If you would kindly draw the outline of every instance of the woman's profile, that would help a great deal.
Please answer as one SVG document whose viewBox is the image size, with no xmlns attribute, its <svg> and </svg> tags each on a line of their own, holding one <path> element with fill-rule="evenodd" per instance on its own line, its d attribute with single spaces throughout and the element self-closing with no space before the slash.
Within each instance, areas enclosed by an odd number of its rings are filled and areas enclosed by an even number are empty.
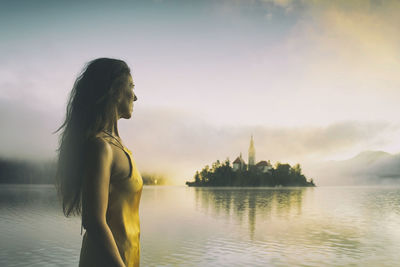
<svg viewBox="0 0 400 267">
<path fill-rule="evenodd" d="M 138 100 L 133 91 L 134 87 L 129 66 L 122 60 L 106 58 L 100 58 L 89 62 L 76 80 L 72 89 L 68 103 L 65 121 L 57 131 L 61 131 L 59 143 L 58 167 L 56 178 L 56 183 L 65 216 L 76 215 L 81 215 L 83 226 L 86 230 L 83 237 L 79 262 L 79 266 L 124 266 L 128 267 L 139 266 L 140 254 L 140 246 L 139 205 L 143 184 L 141 176 L 137 169 L 131 153 L 124 145 L 118 133 L 117 121 L 121 118 L 130 119 L 134 101 Z"/>
</svg>

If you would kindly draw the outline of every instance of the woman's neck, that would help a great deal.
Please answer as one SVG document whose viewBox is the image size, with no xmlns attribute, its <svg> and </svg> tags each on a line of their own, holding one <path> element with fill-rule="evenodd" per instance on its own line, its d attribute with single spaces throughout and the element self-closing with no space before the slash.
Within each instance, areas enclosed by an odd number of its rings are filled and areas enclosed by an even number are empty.
<svg viewBox="0 0 400 267">
<path fill-rule="evenodd" d="M 117 124 L 117 122 L 116 122 L 112 125 L 106 126 L 104 129 L 104 131 L 114 136 L 119 137 L 118 129 Z"/>
</svg>

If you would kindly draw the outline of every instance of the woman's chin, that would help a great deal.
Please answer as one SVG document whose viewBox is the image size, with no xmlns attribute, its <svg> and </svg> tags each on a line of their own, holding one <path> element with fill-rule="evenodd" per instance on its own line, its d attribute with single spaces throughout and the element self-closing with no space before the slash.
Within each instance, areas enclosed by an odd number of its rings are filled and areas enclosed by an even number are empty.
<svg viewBox="0 0 400 267">
<path fill-rule="evenodd" d="M 128 119 L 132 117 L 133 116 L 133 112 L 132 111 L 127 114 L 128 115 Z"/>
<path fill-rule="evenodd" d="M 130 119 L 132 116 L 132 112 L 128 113 L 127 113 L 120 116 L 120 118 L 126 119 Z"/>
</svg>

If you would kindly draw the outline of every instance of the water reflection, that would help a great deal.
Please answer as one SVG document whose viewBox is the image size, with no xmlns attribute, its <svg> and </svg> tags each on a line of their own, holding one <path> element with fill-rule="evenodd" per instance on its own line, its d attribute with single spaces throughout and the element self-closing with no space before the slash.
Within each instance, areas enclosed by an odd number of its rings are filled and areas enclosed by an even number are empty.
<svg viewBox="0 0 400 267">
<path fill-rule="evenodd" d="M 0 266 L 76 266 L 79 249 L 80 235 L 80 221 L 76 218 L 67 219 L 63 216 L 56 192 L 53 185 L 0 185 L 0 234 L 2 241 L 0 244 Z"/>
<path fill-rule="evenodd" d="M 55 189 L 54 185 L 17 185 L 4 185 L 0 186 L 0 208 L 25 208 L 29 206 L 35 206 L 41 205 L 46 206 L 46 210 L 50 207 L 58 210 L 60 206 Z"/>
<path fill-rule="evenodd" d="M 400 188 L 368 187 L 269 188 L 211 188 L 159 187 L 145 186 L 143 192 L 141 207 L 141 244 L 142 248 L 141 265 L 150 267 L 161 266 L 261 266 L 398 266 L 400 261 L 399 249 L 400 241 Z M 79 217 L 67 219 L 62 215 L 54 188 L 47 186 L 14 186 L 9 185 L 0 187 L 0 266 L 77 266 L 81 242 Z"/>
<path fill-rule="evenodd" d="M 318 266 L 329 257 L 333 257 L 331 264 L 341 264 L 344 256 L 348 262 L 357 263 L 365 254 L 365 250 L 382 251 L 384 247 L 379 245 L 372 248 L 362 248 L 370 240 L 383 240 L 375 235 L 370 239 L 371 224 L 365 222 L 362 212 L 358 211 L 356 203 L 362 205 L 366 202 L 362 201 L 363 192 L 354 192 L 350 190 L 345 190 L 305 188 L 282 188 L 278 189 L 266 188 L 195 188 L 196 207 L 200 212 L 231 224 L 238 224 L 239 229 L 247 229 L 248 237 L 240 236 L 244 240 L 248 239 L 251 244 L 257 244 L 257 251 L 268 251 L 268 255 L 276 255 L 281 263 L 289 266 L 293 265 L 299 260 L 310 263 L 320 262 L 314 266 Z M 288 254 L 282 258 L 282 253 Z M 344 200 L 340 197 L 344 194 Z M 371 218 L 374 222 L 377 218 Z"/>
<path fill-rule="evenodd" d="M 264 220 L 272 216 L 277 216 L 286 218 L 301 215 L 302 209 L 302 201 L 307 191 L 313 190 L 313 188 L 281 188 L 277 189 L 273 188 L 217 188 L 195 188 L 196 207 L 201 211 L 212 216 L 230 218 L 241 225 L 247 224 L 251 238 L 253 239 L 257 224 L 255 220 Z"/>
</svg>

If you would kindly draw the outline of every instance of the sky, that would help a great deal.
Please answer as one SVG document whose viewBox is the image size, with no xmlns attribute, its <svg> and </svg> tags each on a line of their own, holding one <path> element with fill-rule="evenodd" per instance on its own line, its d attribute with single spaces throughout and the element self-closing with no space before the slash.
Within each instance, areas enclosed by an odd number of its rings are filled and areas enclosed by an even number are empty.
<svg viewBox="0 0 400 267">
<path fill-rule="evenodd" d="M 135 104 L 132 119 L 119 121 L 120 134 L 125 143 L 132 150 L 140 172 L 163 173 L 180 183 L 193 177 L 194 172 L 218 159 L 223 160 L 229 157 L 232 162 L 241 152 L 246 159 L 251 134 L 255 141 L 256 159 L 305 164 L 328 160 L 350 158 L 365 150 L 381 150 L 395 154 L 400 152 L 400 74 L 400 1 L 338 0 L 334 1 L 248 0 L 180 1 L 0 1 L 0 157 L 9 158 L 44 160 L 55 158 L 59 138 L 54 132 L 64 119 L 66 102 L 74 81 L 87 61 L 100 57 L 110 57 L 124 59 L 131 68 L 138 100 Z"/>
</svg>

